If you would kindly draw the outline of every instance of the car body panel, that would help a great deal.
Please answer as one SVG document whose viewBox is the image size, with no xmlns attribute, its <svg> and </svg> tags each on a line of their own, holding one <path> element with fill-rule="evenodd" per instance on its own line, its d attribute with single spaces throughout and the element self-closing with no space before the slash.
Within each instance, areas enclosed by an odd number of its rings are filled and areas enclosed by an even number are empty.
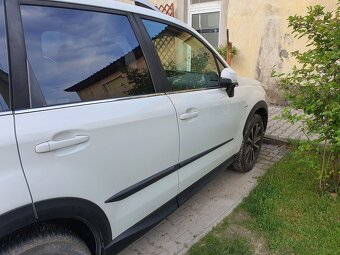
<svg viewBox="0 0 340 255">
<path fill-rule="evenodd" d="M 1 129 L 0 136 L 0 206 L 0 215 L 19 207 L 32 203 L 29 191 L 22 168 L 20 162 L 15 135 L 13 115 L 10 113 L 5 115 L 5 113 L 0 113 L 0 125 Z"/>
<path fill-rule="evenodd" d="M 235 88 L 235 94 L 234 98 L 243 102 L 244 102 L 245 106 L 244 118 L 240 119 L 240 123 L 241 127 L 245 126 L 248 117 L 251 112 L 256 104 L 259 102 L 266 102 L 266 94 L 260 82 L 254 79 L 246 78 L 247 77 L 238 76 L 238 84 L 240 85 Z M 238 130 L 239 134 L 238 133 L 240 145 L 242 142 L 243 136 L 243 127 L 242 129 L 242 130 Z"/>
<path fill-rule="evenodd" d="M 108 198 L 126 188 L 160 171 L 178 163 L 178 150 L 179 144 L 177 123 L 174 109 L 169 99 L 165 96 L 155 96 L 130 100 L 114 100 L 109 102 L 81 105 L 74 107 L 22 111 L 16 113 L 16 129 L 20 153 L 25 171 L 31 190 L 34 202 L 59 197 L 76 197 L 86 199 L 99 205 L 108 216 L 113 230 L 113 237 L 126 229 L 176 195 L 178 183 L 178 177 L 176 172 L 121 201 L 110 203 L 104 203 Z M 58 141 L 74 137 L 77 135 L 88 136 L 89 140 L 80 144 L 44 153 L 36 153 L 35 146 L 49 141 Z"/>
<path fill-rule="evenodd" d="M 179 169 L 179 192 L 181 192 L 197 180 L 201 178 L 228 158 L 235 154 L 239 149 L 234 147 L 237 143 L 235 140 L 235 131 L 241 128 L 239 122 L 234 120 L 242 117 L 243 107 L 237 99 L 229 98 L 225 89 L 211 89 L 187 92 L 188 93 L 170 93 L 168 95 L 176 109 L 180 136 L 180 156 L 179 161 L 181 162 L 205 151 L 225 143 L 219 148 L 186 166 Z M 198 116 L 188 119 L 181 119 L 181 116 L 189 112 L 197 112 Z"/>
</svg>

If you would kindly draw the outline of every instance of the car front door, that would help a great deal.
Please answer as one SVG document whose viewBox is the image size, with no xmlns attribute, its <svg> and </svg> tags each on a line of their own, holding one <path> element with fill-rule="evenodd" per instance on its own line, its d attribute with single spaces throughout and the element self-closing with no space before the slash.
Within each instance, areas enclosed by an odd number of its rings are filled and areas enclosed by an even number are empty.
<svg viewBox="0 0 340 255">
<path fill-rule="evenodd" d="M 88 200 L 100 206 L 107 216 L 111 224 L 113 238 L 120 234 L 168 201 L 176 196 L 178 185 L 178 176 L 175 170 L 158 181 L 148 182 L 149 178 L 178 163 L 178 130 L 175 110 L 169 98 L 163 93 L 159 93 L 154 87 L 142 49 L 131 25 L 129 16 L 122 13 L 92 11 L 92 9 L 76 9 L 74 4 L 70 9 L 66 5 L 51 7 L 45 6 L 21 5 L 20 9 L 27 55 L 27 83 L 30 93 L 30 104 L 15 112 L 16 130 L 20 154 L 34 202 L 56 198 L 74 197 Z M 10 33 L 16 33 L 19 28 L 12 23 Z M 22 56 L 13 56 L 13 61 L 19 61 Z"/>
<path fill-rule="evenodd" d="M 219 69 L 217 63 L 222 67 L 210 49 L 192 34 L 174 26 L 150 20 L 143 19 L 144 24 L 155 47 L 165 72 L 166 78 L 170 84 L 170 88 L 167 94 L 176 108 L 180 136 L 179 177 L 179 194 L 210 171 L 238 152 L 239 139 L 237 135 L 240 128 L 240 117 L 242 113 L 241 102 L 236 98 L 228 96 L 225 89 L 219 87 Z"/>
</svg>

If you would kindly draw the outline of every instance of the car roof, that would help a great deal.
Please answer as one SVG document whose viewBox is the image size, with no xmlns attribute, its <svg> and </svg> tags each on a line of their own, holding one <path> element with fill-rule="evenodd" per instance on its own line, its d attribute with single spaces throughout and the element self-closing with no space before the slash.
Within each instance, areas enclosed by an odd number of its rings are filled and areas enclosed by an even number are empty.
<svg viewBox="0 0 340 255">
<path fill-rule="evenodd" d="M 219 54 L 217 51 L 204 37 L 191 27 L 185 23 L 177 19 L 170 16 L 154 10 L 147 8 L 138 6 L 131 4 L 113 0 L 51 0 L 49 1 L 56 2 L 74 4 L 89 6 L 106 8 L 111 9 L 124 11 L 143 15 L 148 16 L 162 20 L 166 22 L 170 22 L 185 28 L 200 38 L 208 44 L 213 51 L 219 56 Z M 223 58 L 219 58 L 225 65 L 229 67 L 229 66 Z"/>
<path fill-rule="evenodd" d="M 183 26 L 188 29 L 189 29 L 193 32 L 196 32 L 193 29 L 183 22 L 170 16 L 154 10 L 145 7 L 141 7 L 131 4 L 113 0 L 48 0 L 54 2 L 55 2 L 75 4 L 84 5 L 88 6 L 99 7 L 118 10 L 129 12 L 157 18 L 165 21 L 169 21 L 178 25 Z"/>
</svg>

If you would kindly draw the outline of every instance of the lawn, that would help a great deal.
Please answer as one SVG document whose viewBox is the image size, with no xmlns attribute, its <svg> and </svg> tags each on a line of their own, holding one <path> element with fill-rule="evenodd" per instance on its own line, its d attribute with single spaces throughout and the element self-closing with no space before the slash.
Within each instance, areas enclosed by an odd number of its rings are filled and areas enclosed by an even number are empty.
<svg viewBox="0 0 340 255">
<path fill-rule="evenodd" d="M 300 254 L 313 255 L 340 254 L 340 203 L 338 198 L 329 194 L 321 195 L 318 191 L 318 181 L 315 172 L 310 169 L 320 164 L 317 155 L 293 151 L 282 160 L 276 163 L 259 181 L 258 185 L 235 211 L 190 249 L 187 255 L 221 255 L 238 254 L 242 255 L 253 254 Z"/>
</svg>

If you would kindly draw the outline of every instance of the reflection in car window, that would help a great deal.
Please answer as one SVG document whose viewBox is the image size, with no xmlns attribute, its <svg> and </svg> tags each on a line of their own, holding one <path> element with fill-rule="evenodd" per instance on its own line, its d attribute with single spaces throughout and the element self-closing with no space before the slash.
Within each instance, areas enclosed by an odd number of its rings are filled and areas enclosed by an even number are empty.
<svg viewBox="0 0 340 255">
<path fill-rule="evenodd" d="M 7 40 L 6 39 L 5 24 L 4 11 L 3 0 L 0 0 L 0 112 L 9 109 L 9 89 L 8 76 L 9 72 L 8 63 Z"/>
<path fill-rule="evenodd" d="M 22 5 L 21 9 L 28 60 L 30 75 L 31 79 L 30 86 L 38 87 L 47 105 L 53 105 L 83 101 L 107 99 L 121 97 L 154 93 L 154 89 L 142 51 L 129 22 L 126 16 L 95 12 L 69 9 Z"/>
<path fill-rule="evenodd" d="M 196 38 L 192 35 L 175 27 L 161 23 L 147 20 L 142 20 L 155 46 L 162 64 L 165 70 L 168 79 L 174 91 L 218 86 L 219 74 L 214 57 L 210 50 L 205 46 Z"/>
</svg>

